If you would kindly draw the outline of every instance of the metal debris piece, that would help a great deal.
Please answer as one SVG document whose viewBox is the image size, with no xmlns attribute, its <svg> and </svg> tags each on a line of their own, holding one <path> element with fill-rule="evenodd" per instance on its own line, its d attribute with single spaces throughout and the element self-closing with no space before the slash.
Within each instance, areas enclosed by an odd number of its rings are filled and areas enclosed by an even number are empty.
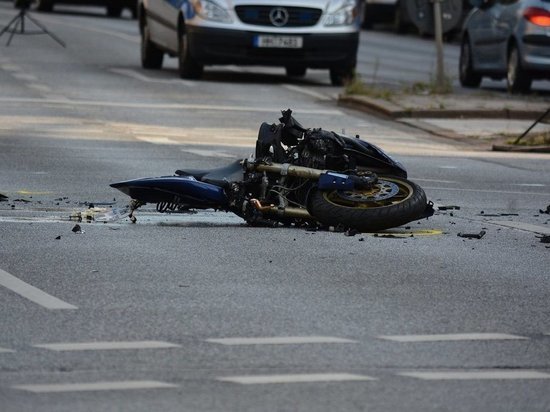
<svg viewBox="0 0 550 412">
<path fill-rule="evenodd" d="M 55 240 L 60 240 L 61 239 L 61 235 L 60 235 L 56 237 Z"/>
<path fill-rule="evenodd" d="M 540 237 L 539 238 L 541 243 L 550 243 L 550 235 L 544 235 Z"/>
<path fill-rule="evenodd" d="M 83 233 L 82 230 L 81 226 L 77 224 L 72 228 L 72 232 L 75 233 Z"/>
<path fill-rule="evenodd" d="M 451 205 L 447 205 L 445 206 L 438 206 L 438 210 L 443 210 L 441 211 L 450 210 L 460 210 L 460 206 Z"/>
<path fill-rule="evenodd" d="M 471 239 L 479 239 L 483 238 L 487 231 L 483 230 L 478 233 L 458 233 L 457 236 L 459 237 Z"/>
<path fill-rule="evenodd" d="M 4 195 L 5 194 L 0 193 L 0 201 L 6 201 L 8 200 L 8 196 Z"/>
<path fill-rule="evenodd" d="M 550 206 L 549 204 L 546 208 L 546 210 L 544 210 L 540 209 L 539 212 L 543 214 L 550 214 Z"/>
<path fill-rule="evenodd" d="M 519 216 L 519 214 L 517 213 L 503 213 L 491 214 L 487 214 L 482 211 L 478 216 L 490 217 L 494 217 L 513 216 Z"/>
</svg>

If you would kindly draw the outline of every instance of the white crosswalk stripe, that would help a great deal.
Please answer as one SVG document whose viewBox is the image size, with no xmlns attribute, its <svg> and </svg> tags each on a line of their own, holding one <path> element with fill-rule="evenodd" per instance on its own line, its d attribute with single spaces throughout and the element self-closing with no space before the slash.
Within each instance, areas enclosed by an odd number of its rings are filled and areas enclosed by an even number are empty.
<svg viewBox="0 0 550 412">
<path fill-rule="evenodd" d="M 300 383 L 327 382 L 361 381 L 372 381 L 377 379 L 369 376 L 344 373 L 321 373 L 319 374 L 289 374 L 267 375 L 232 376 L 216 378 L 217 380 L 227 382 L 237 383 L 246 385 L 253 384 Z"/>
<path fill-rule="evenodd" d="M 33 345 L 34 347 L 46 349 L 54 351 L 81 351 L 104 350 L 114 350 L 137 349 L 153 349 L 176 348 L 180 348 L 180 345 L 167 342 L 159 341 L 114 341 L 112 342 L 94 342 L 68 343 L 61 343 L 39 344 Z"/>
<path fill-rule="evenodd" d="M 398 375 L 425 380 L 503 380 L 526 379 L 550 379 L 550 374 L 534 370 L 507 370 L 498 369 L 494 370 L 489 370 L 473 371 L 467 370 L 445 371 L 428 371 L 406 372 L 398 373 Z"/>
<path fill-rule="evenodd" d="M 289 336 L 287 337 L 250 337 L 248 338 L 244 337 L 209 339 L 206 340 L 212 343 L 216 343 L 224 345 L 279 345 L 302 344 L 325 343 L 356 343 L 356 341 L 352 340 L 334 337 L 314 336 Z"/>
<path fill-rule="evenodd" d="M 459 333 L 455 334 L 436 334 L 414 335 L 382 335 L 377 337 L 380 339 L 404 343 L 421 342 L 459 341 L 469 341 L 492 340 L 524 340 L 529 338 L 520 336 L 500 333 Z"/>
<path fill-rule="evenodd" d="M 115 381 L 111 382 L 103 381 L 104 382 L 82 383 L 46 384 L 29 384 L 12 386 L 12 388 L 35 393 L 49 393 L 70 392 L 93 391 L 133 390 L 146 389 L 173 388 L 179 387 L 178 385 L 170 384 L 165 382 L 153 381 Z"/>
</svg>

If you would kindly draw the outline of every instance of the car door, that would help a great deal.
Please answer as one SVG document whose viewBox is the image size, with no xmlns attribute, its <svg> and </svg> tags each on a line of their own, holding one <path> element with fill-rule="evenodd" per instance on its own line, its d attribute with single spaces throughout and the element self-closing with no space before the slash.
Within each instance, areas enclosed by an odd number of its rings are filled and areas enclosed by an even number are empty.
<svg viewBox="0 0 550 412">
<path fill-rule="evenodd" d="M 476 9 L 472 14 L 468 22 L 468 31 L 470 38 L 472 49 L 472 56 L 474 61 L 474 65 L 477 69 L 486 70 L 493 70 L 497 67 L 496 60 L 498 60 L 498 51 L 496 47 L 498 42 L 498 38 L 496 29 L 501 12 L 501 7 L 500 2 L 494 0 L 490 0 L 485 3 L 483 7 Z"/>
<path fill-rule="evenodd" d="M 519 10 L 521 5 L 521 0 L 499 0 L 499 12 L 495 19 L 495 25 L 494 29 L 495 35 L 495 48 L 497 52 L 497 56 L 495 56 L 495 63 L 499 71 L 506 71 L 508 56 L 508 44 L 517 24 L 518 19 L 522 18 Z"/>
<path fill-rule="evenodd" d="M 177 51 L 177 22 L 179 11 L 183 3 L 187 0 L 149 0 L 147 8 L 147 15 L 152 37 L 156 43 L 168 50 L 175 52 Z"/>
</svg>

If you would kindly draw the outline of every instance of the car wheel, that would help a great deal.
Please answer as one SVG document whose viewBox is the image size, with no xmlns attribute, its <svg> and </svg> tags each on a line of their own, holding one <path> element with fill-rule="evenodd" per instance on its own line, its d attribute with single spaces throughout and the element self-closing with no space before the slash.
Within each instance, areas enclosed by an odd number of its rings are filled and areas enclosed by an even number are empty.
<svg viewBox="0 0 550 412">
<path fill-rule="evenodd" d="M 184 30 L 180 30 L 180 33 L 178 43 L 178 64 L 179 74 L 181 78 L 186 79 L 198 79 L 202 76 L 203 72 L 203 65 L 199 64 L 191 55 L 188 42 L 188 36 Z"/>
<path fill-rule="evenodd" d="M 404 9 L 403 11 L 404 6 L 400 3 L 402 2 L 397 2 L 395 5 L 394 17 L 393 22 L 393 29 L 395 33 L 399 34 L 403 34 L 407 32 L 408 30 L 408 26 L 404 18 Z"/>
<path fill-rule="evenodd" d="M 36 3 L 36 9 L 39 11 L 47 12 L 51 12 L 53 9 L 53 1 L 51 0 L 37 0 Z"/>
<path fill-rule="evenodd" d="M 463 87 L 474 88 L 480 85 L 482 80 L 482 76 L 474 71 L 473 66 L 472 53 L 469 38 L 465 36 L 462 42 L 460 51 L 459 64 L 459 78 L 460 82 Z"/>
<path fill-rule="evenodd" d="M 522 67 L 519 52 L 516 46 L 512 46 L 508 55 L 507 74 L 506 78 L 508 91 L 511 93 L 528 93 L 531 87 L 532 80 Z"/>
<path fill-rule="evenodd" d="M 287 76 L 292 77 L 302 77 L 306 76 L 307 68 L 303 66 L 287 66 L 286 68 L 286 72 Z"/>
<path fill-rule="evenodd" d="M 342 86 L 348 83 L 353 79 L 354 73 L 354 65 L 341 65 L 343 66 L 334 67 L 330 69 L 330 78 L 332 86 Z"/>
<path fill-rule="evenodd" d="M 141 38 L 141 59 L 142 67 L 146 69 L 159 69 L 162 67 L 164 52 L 155 45 L 151 40 L 149 27 L 145 21 L 141 30 L 142 33 Z"/>
<path fill-rule="evenodd" d="M 122 13 L 123 7 L 118 5 L 111 5 L 107 6 L 107 15 L 110 17 L 120 17 Z"/>
</svg>

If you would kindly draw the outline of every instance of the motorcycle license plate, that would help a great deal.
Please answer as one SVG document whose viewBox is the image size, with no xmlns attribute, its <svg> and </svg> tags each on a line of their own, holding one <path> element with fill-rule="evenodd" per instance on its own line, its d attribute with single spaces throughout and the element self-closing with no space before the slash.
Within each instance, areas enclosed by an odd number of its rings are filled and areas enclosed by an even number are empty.
<svg viewBox="0 0 550 412">
<path fill-rule="evenodd" d="M 303 37 L 299 36 L 286 36 L 264 35 L 256 35 L 254 38 L 254 47 L 263 48 L 290 48 L 295 49 L 303 47 Z"/>
</svg>

